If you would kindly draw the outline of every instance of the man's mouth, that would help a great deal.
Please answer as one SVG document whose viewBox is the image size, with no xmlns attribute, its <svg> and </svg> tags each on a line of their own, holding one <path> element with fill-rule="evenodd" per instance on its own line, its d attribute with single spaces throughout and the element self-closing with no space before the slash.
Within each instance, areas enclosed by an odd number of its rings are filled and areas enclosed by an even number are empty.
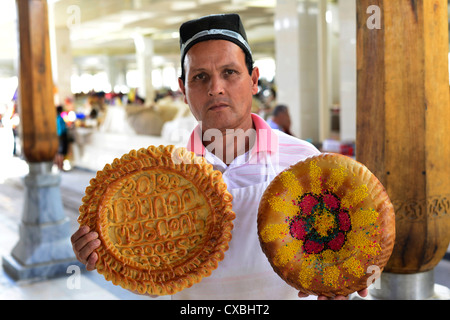
<svg viewBox="0 0 450 320">
<path fill-rule="evenodd" d="M 228 105 L 226 104 L 218 103 L 220 104 L 215 104 L 209 107 L 208 110 L 211 111 L 219 111 L 228 107 Z"/>
<path fill-rule="evenodd" d="M 209 111 L 213 111 L 215 112 L 223 110 L 227 108 L 231 107 L 231 100 L 227 99 L 229 98 L 221 97 L 223 98 L 214 98 L 208 101 L 205 105 L 206 106 L 205 110 Z"/>
</svg>

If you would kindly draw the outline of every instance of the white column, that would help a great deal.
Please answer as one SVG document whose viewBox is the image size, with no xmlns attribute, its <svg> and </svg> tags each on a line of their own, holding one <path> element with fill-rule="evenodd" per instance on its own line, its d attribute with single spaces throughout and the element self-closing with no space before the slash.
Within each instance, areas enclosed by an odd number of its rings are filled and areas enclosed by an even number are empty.
<svg viewBox="0 0 450 320">
<path fill-rule="evenodd" d="M 54 65 L 51 67 L 55 69 L 54 74 L 54 82 L 57 88 L 58 92 L 58 97 L 57 101 L 61 104 L 63 104 L 66 98 L 72 98 L 73 96 L 71 89 L 71 79 L 73 68 L 73 59 L 71 47 L 70 36 L 70 30 L 66 27 L 59 28 L 54 28 L 54 42 L 54 53 L 55 55 L 52 60 Z"/>
<path fill-rule="evenodd" d="M 319 142 L 319 112 L 318 89 L 317 24 L 317 2 L 292 0 L 278 0 L 275 10 L 275 33 L 276 67 L 277 101 L 288 106 L 291 117 L 293 134 L 302 139 L 309 139 L 315 142 Z"/>
<path fill-rule="evenodd" d="M 141 83 L 138 88 L 138 92 L 140 96 L 145 98 L 146 102 L 146 105 L 150 105 L 153 103 L 155 95 L 154 89 L 152 83 L 152 69 L 153 71 L 152 59 L 154 54 L 154 50 L 153 39 L 140 34 L 134 36 L 135 45 L 136 49 L 136 56 L 138 71 L 140 75 Z"/>
<path fill-rule="evenodd" d="M 122 87 L 127 86 L 127 82 L 126 77 L 128 69 L 128 61 L 125 59 L 113 59 L 114 61 L 114 66 L 112 66 L 112 75 L 108 76 L 112 79 L 115 78 L 114 80 L 114 84 L 112 87 L 112 89 L 118 92 Z"/>
<path fill-rule="evenodd" d="M 111 91 L 114 91 L 114 87 L 118 84 L 119 70 L 118 66 L 119 62 L 114 56 L 109 55 L 106 58 L 107 63 L 106 64 L 108 79 L 111 86 Z"/>
<path fill-rule="evenodd" d="M 318 84 L 319 118 L 319 138 L 321 142 L 329 138 L 330 132 L 330 116 L 329 83 L 328 78 L 329 72 L 328 65 L 328 37 L 327 35 L 328 31 L 326 18 L 327 6 L 327 0 L 318 0 L 318 17 L 317 21 L 318 31 L 318 75 L 319 79 Z"/>
<path fill-rule="evenodd" d="M 347 0 L 345 1 L 339 1 L 340 38 L 339 42 L 340 54 L 340 82 L 341 86 L 340 91 L 341 108 L 340 115 L 340 136 L 342 141 L 356 141 L 356 98 L 357 89 L 356 52 L 356 0 Z"/>
</svg>

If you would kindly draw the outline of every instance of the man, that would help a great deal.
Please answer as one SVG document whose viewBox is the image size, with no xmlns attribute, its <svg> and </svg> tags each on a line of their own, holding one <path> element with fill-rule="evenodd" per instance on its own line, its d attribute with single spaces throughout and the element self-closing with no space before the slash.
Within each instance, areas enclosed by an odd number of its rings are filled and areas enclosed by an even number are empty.
<svg viewBox="0 0 450 320">
<path fill-rule="evenodd" d="M 68 135 L 68 131 L 67 126 L 62 116 L 62 113 L 64 110 L 62 105 L 58 105 L 56 108 L 57 114 L 57 132 L 59 141 L 59 145 L 57 153 L 55 157 L 55 162 L 57 166 L 60 170 L 63 170 L 63 165 L 65 157 L 67 156 L 69 144 Z"/>
<path fill-rule="evenodd" d="M 283 105 L 277 105 L 272 112 L 272 113 L 271 117 L 267 120 L 267 122 L 272 129 L 275 129 L 280 130 L 290 135 L 292 135 L 290 131 L 291 120 L 290 117 L 287 106 Z"/>
<path fill-rule="evenodd" d="M 233 238 L 223 260 L 212 274 L 197 284 L 176 294 L 173 298 L 184 299 L 295 299 L 302 295 L 282 281 L 275 273 L 267 260 L 260 247 L 256 229 L 256 220 L 259 201 L 268 184 L 280 171 L 296 162 L 319 152 L 314 146 L 277 130 L 272 130 L 263 119 L 251 113 L 252 97 L 258 90 L 259 69 L 252 66 L 252 56 L 239 15 L 230 15 L 213 15 L 184 23 L 180 29 L 182 73 L 178 83 L 186 101 L 199 124 L 190 137 L 188 149 L 204 157 L 213 165 L 214 169 L 221 171 L 229 191 L 233 196 L 233 211 L 237 214 L 234 221 Z M 96 234 L 85 229 L 80 229 L 72 237 L 73 248 L 79 260 L 85 264 L 88 270 L 94 270 L 97 256 L 94 250 L 100 244 Z"/>
</svg>

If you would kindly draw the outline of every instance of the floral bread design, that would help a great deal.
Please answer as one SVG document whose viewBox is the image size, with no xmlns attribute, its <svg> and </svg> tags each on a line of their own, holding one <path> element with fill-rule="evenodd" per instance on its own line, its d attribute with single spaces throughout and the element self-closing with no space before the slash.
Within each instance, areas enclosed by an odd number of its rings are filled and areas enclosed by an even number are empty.
<svg viewBox="0 0 450 320">
<path fill-rule="evenodd" d="M 380 274 L 392 253 L 395 237 L 395 220 L 393 207 L 385 190 L 379 181 L 365 166 L 349 157 L 337 154 L 321 154 L 301 161 L 282 172 L 272 181 L 263 195 L 258 212 L 258 232 L 261 246 L 275 272 L 290 285 L 307 294 L 329 296 L 346 295 L 367 288 L 373 279 Z"/>
<path fill-rule="evenodd" d="M 215 170 L 204 159 L 185 149 L 172 146 L 151 146 L 146 149 L 133 150 L 111 164 L 107 164 L 91 181 L 82 200 L 78 221 L 81 226 L 85 225 L 98 233 L 101 244 L 96 251 L 99 257 L 96 267 L 97 271 L 114 284 L 140 294 L 163 295 L 174 294 L 199 282 L 217 268 L 228 248 L 235 215 L 232 209 L 232 197 L 223 181 L 221 173 Z"/>
</svg>

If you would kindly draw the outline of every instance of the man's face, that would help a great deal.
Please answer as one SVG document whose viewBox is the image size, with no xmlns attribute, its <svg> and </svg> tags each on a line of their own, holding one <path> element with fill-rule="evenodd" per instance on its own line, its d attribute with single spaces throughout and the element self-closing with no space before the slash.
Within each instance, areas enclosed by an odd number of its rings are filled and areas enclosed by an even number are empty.
<svg viewBox="0 0 450 320">
<path fill-rule="evenodd" d="M 259 76 L 259 70 L 255 67 L 250 77 L 245 62 L 245 55 L 242 49 L 230 41 L 222 40 L 202 41 L 190 48 L 185 58 L 184 63 L 186 77 L 184 83 L 179 79 L 180 88 L 184 95 L 184 100 L 189 106 L 196 119 L 202 122 L 202 131 L 213 128 L 221 130 L 242 128 L 246 130 L 252 127 L 252 121 L 250 115 L 253 95 L 257 93 L 258 89 L 257 84 Z"/>
</svg>

